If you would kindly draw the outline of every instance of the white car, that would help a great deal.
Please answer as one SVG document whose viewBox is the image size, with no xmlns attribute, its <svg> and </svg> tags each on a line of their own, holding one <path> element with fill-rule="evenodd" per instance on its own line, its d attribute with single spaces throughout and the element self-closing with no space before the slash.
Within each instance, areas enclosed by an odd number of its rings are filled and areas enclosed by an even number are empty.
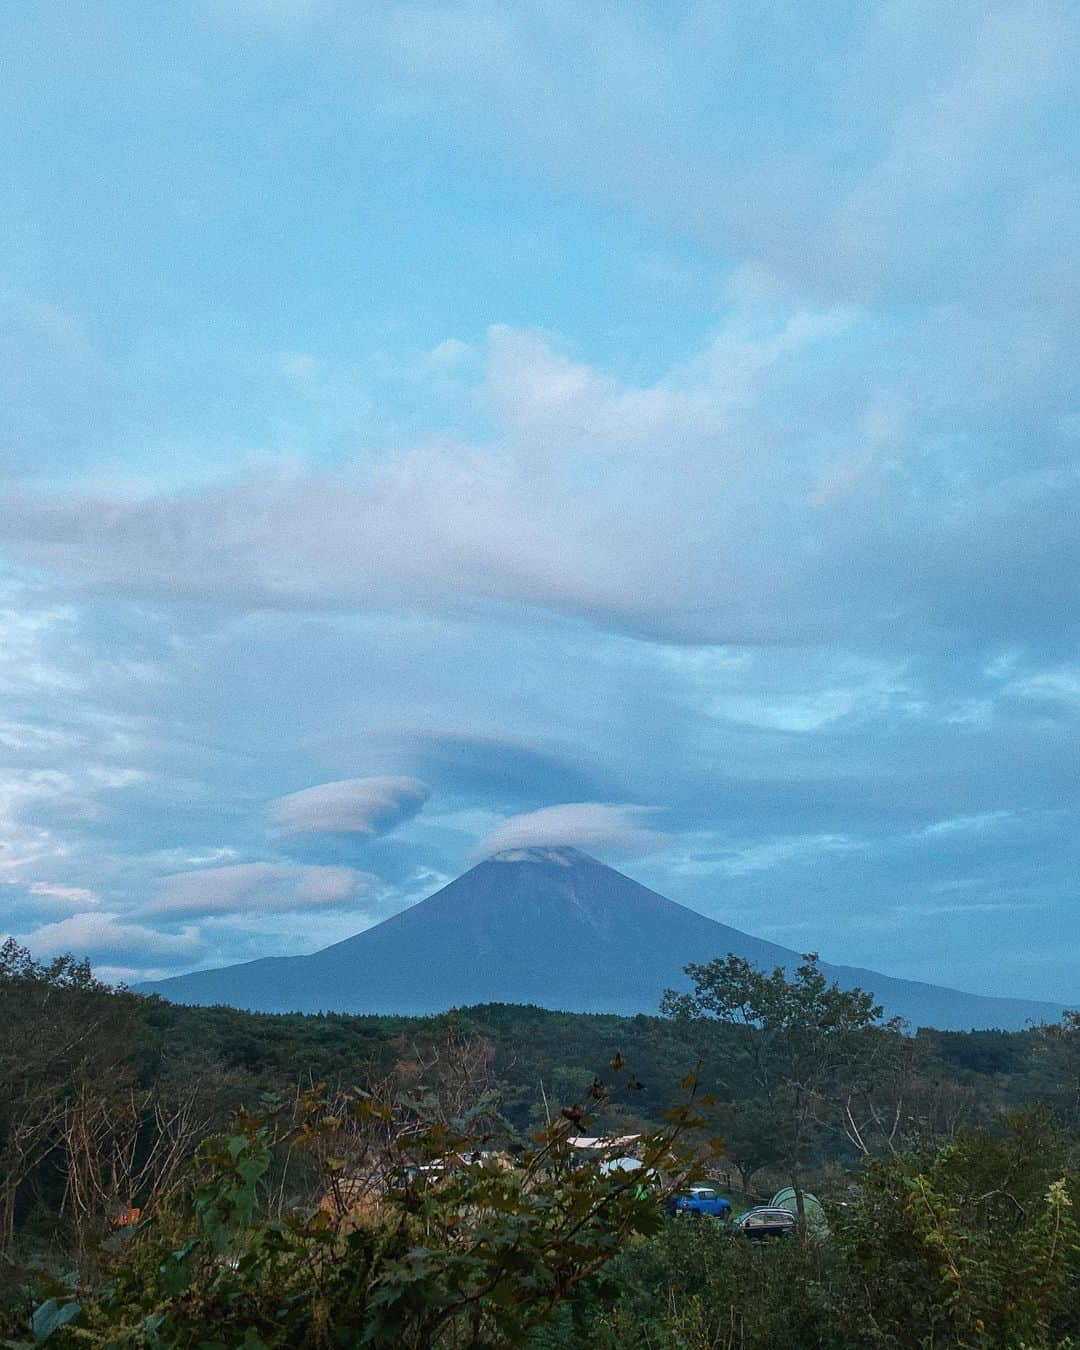
<svg viewBox="0 0 1080 1350">
<path fill-rule="evenodd" d="M 784 1235 L 793 1232 L 798 1222 L 797 1215 L 784 1208 L 769 1206 L 758 1206 L 747 1211 L 736 1219 L 734 1225 L 737 1230 L 746 1236 L 757 1239 Z"/>
</svg>

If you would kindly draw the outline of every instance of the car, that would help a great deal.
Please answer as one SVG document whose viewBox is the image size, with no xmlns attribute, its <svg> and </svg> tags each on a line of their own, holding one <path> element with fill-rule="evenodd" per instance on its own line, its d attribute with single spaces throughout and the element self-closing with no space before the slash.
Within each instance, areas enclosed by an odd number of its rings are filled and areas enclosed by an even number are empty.
<svg viewBox="0 0 1080 1350">
<path fill-rule="evenodd" d="M 707 1186 L 692 1186 L 674 1195 L 670 1204 L 671 1214 L 695 1217 L 708 1216 L 724 1220 L 730 1213 L 731 1203 L 714 1188 Z"/>
<path fill-rule="evenodd" d="M 753 1239 L 760 1239 L 782 1236 L 792 1233 L 798 1225 L 798 1216 L 786 1208 L 770 1206 L 757 1206 L 740 1215 L 734 1222 L 735 1229 L 743 1235 Z"/>
</svg>

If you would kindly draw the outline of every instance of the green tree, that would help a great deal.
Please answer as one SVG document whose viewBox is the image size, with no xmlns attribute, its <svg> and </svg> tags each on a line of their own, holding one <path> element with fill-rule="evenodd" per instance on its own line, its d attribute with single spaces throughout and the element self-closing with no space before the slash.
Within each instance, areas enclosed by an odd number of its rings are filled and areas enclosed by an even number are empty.
<svg viewBox="0 0 1080 1350">
<path fill-rule="evenodd" d="M 760 1169 L 773 1166 L 786 1159 L 786 1140 L 783 1128 L 769 1104 L 756 1100 L 719 1103 L 713 1117 L 724 1139 L 725 1156 L 738 1171 L 743 1194 L 749 1196 L 752 1178 Z"/>
<path fill-rule="evenodd" d="M 1080 1129 L 1080 1010 L 1064 1011 L 1061 1022 L 1043 1027 L 1042 1033 L 1050 1054 L 1052 1066 L 1051 1071 L 1062 1106 L 1062 1117 L 1074 1129 Z"/>
<path fill-rule="evenodd" d="M 690 964 L 685 968 L 694 985 L 693 993 L 666 992 L 661 1009 L 665 1015 L 681 1020 L 720 1023 L 737 1031 L 736 1050 L 762 1102 L 766 1104 L 782 1137 L 782 1156 L 802 1214 L 802 1176 L 809 1149 L 822 1125 L 837 1122 L 837 1108 L 854 1082 L 862 1080 L 869 1054 L 878 1052 L 877 1041 L 868 1038 L 867 1032 L 877 1028 L 882 1012 L 871 994 L 860 989 L 843 990 L 827 981 L 818 967 L 816 954 L 807 954 L 791 980 L 781 966 L 766 974 L 744 959 L 731 953 L 706 964 Z M 887 1034 L 897 1036 L 901 1025 L 897 1020 L 886 1025 Z"/>
<path fill-rule="evenodd" d="M 1076 1221 L 1080 1176 L 1069 1166 L 1074 1145 L 1056 1125 L 1047 1106 L 1037 1106 L 1005 1114 L 992 1130 L 966 1128 L 944 1147 L 892 1156 L 869 1163 L 857 1202 L 838 1218 L 836 1231 L 848 1274 L 848 1319 L 867 1328 L 867 1343 L 938 1347 L 1014 1347 L 1018 1350 L 1066 1350 L 1080 1333 L 1080 1233 Z"/>
</svg>

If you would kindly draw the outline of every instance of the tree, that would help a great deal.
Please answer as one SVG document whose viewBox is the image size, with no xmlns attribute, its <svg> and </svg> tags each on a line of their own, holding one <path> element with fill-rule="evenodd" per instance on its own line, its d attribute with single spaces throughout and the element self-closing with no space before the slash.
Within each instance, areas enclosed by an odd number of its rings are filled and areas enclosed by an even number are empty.
<svg viewBox="0 0 1080 1350">
<path fill-rule="evenodd" d="M 949 1347 L 1029 1347 L 1033 1350 L 1064 1350 L 1080 1332 L 1080 1236 L 1075 1217 L 1080 1195 L 1080 1176 L 1070 1166 L 1074 1143 L 1055 1125 L 1050 1109 L 1041 1105 L 1003 1114 L 992 1130 L 964 1128 L 944 1147 L 897 1154 L 871 1162 L 865 1171 L 857 1201 L 837 1218 L 835 1234 L 850 1274 L 848 1321 L 867 1328 L 872 1345 L 916 1345 L 932 1350 Z"/>
<path fill-rule="evenodd" d="M 760 1169 L 785 1161 L 786 1143 L 783 1129 L 771 1108 L 763 1102 L 755 1100 L 721 1103 L 715 1110 L 714 1117 L 724 1139 L 725 1156 L 738 1171 L 743 1194 L 749 1196 L 751 1181 Z"/>
<path fill-rule="evenodd" d="M 44 963 L 34 960 L 29 951 L 10 938 L 0 945 L 0 1253 L 11 1246 L 20 1192 L 61 1141 L 70 1095 L 80 1079 L 101 1084 L 112 1077 L 128 1051 L 131 1029 L 130 996 L 118 996 L 94 978 L 88 962 L 65 955 Z"/>
<path fill-rule="evenodd" d="M 1062 1095 L 1063 1116 L 1066 1122 L 1075 1129 L 1080 1128 L 1080 1010 L 1068 1010 L 1063 1013 L 1060 1023 L 1043 1026 L 1042 1032 L 1053 1061 L 1053 1075 L 1057 1086 Z"/>
<path fill-rule="evenodd" d="M 879 1048 L 866 1034 L 879 1023 L 883 1009 L 862 989 L 843 990 L 827 981 L 818 968 L 816 954 L 807 954 L 790 981 L 781 966 L 766 974 L 731 952 L 706 964 L 691 964 L 684 968 L 695 984 L 693 993 L 665 992 L 661 1012 L 676 1019 L 720 1022 L 737 1030 L 737 1048 L 752 1082 L 782 1135 L 782 1156 L 795 1191 L 799 1213 L 803 1212 L 801 1178 L 808 1150 L 828 1107 L 835 1119 L 835 1108 L 866 1067 L 868 1055 Z M 901 1024 L 896 1019 L 883 1029 L 896 1036 Z"/>
<path fill-rule="evenodd" d="M 71 1214 L 80 1258 L 102 1240 L 124 1215 L 155 1209 L 177 1180 L 180 1173 L 210 1128 L 209 1106 L 198 1080 L 191 1080 L 178 1092 L 167 1094 L 158 1087 L 138 1090 L 128 1087 L 110 1091 L 108 1085 L 82 1081 L 66 1105 L 60 1139 L 64 1154 L 65 1184 L 63 1207 Z"/>
</svg>

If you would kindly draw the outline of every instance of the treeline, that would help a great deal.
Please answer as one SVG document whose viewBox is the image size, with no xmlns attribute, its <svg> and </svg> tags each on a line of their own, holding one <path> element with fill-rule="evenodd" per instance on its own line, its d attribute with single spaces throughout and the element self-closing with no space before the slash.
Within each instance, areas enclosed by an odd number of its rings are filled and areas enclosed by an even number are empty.
<svg viewBox="0 0 1080 1350">
<path fill-rule="evenodd" d="M 222 1080 L 232 1094 L 290 1089 L 305 1079 L 353 1083 L 440 1039 L 447 1018 L 249 1013 L 229 1007 L 187 1007 L 159 1000 L 109 993 L 114 1016 L 122 1005 L 128 1027 L 127 1062 L 140 1083 L 148 1086 L 163 1076 L 195 1069 Z M 676 1096 L 677 1068 L 702 1060 L 702 1078 L 721 1099 L 754 1098 L 755 1086 L 736 1050 L 737 1037 L 723 1026 L 703 1028 L 656 1015 L 623 1016 L 558 1012 L 528 1005 L 490 1004 L 456 1010 L 457 1024 L 491 1043 L 507 1115 L 522 1127 L 543 1115 L 543 1093 L 552 1101 L 574 1099 L 618 1049 L 633 1064 L 647 1089 L 634 1104 L 635 1118 L 655 1125 Z M 1078 1084 L 1070 1078 L 1067 1044 L 1041 1027 L 1022 1032 L 993 1031 L 948 1032 L 907 1028 L 914 1057 L 927 1083 L 955 1104 L 950 1108 L 960 1124 L 984 1121 L 1006 1109 L 1033 1101 L 1047 1101 L 1065 1118 L 1080 1120 Z"/>
<path fill-rule="evenodd" d="M 37 1340 L 108 1346 L 448 1345 L 805 1346 L 1064 1346 L 1080 1334 L 1080 1244 L 1074 1219 L 1080 1200 L 1080 1021 L 1018 1033 L 941 1033 L 882 1023 L 870 995 L 828 986 L 812 959 L 794 976 L 760 974 L 733 956 L 692 968 L 694 993 L 667 999 L 661 1015 L 625 1018 L 486 1004 L 436 1019 L 255 1015 L 227 1008 L 187 1008 L 106 988 L 70 956 L 42 964 L 11 941 L 0 949 L 0 1324 L 19 1345 L 34 1315 Z M 757 1246 L 714 1226 L 662 1222 L 663 1191 L 706 1173 L 753 1204 L 787 1182 L 824 1202 L 832 1236 Z M 619 1184 L 574 1154 L 567 1141 L 577 1133 L 644 1135 L 650 1185 Z"/>
</svg>

